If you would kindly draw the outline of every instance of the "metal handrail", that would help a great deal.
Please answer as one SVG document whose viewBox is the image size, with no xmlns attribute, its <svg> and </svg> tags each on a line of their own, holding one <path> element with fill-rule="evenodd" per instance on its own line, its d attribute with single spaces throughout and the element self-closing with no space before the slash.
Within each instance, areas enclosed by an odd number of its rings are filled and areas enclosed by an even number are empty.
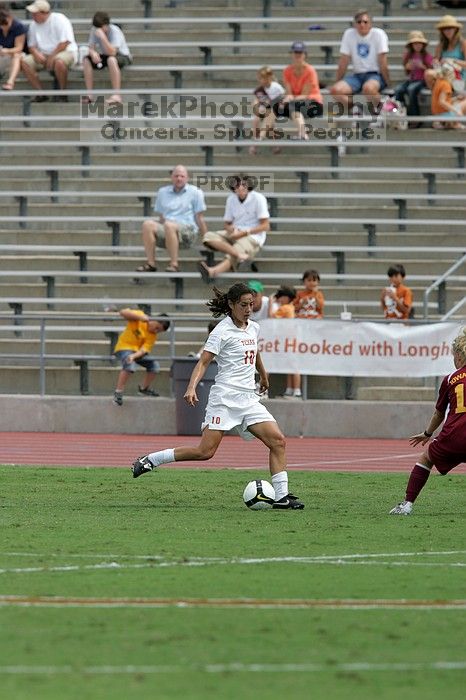
<svg viewBox="0 0 466 700">
<path fill-rule="evenodd" d="M 437 288 L 439 289 L 439 297 L 444 293 L 445 289 L 445 282 L 452 274 L 456 270 L 464 263 L 466 262 L 466 253 L 464 253 L 462 257 L 458 260 L 444 273 L 431 284 L 425 291 L 423 297 L 423 313 L 424 319 L 428 319 L 428 299 L 431 292 Z M 440 305 L 440 297 L 439 299 L 439 307 Z"/>
<path fill-rule="evenodd" d="M 440 322 L 447 320 L 451 317 L 464 305 L 466 305 L 466 296 L 464 296 L 461 300 L 456 303 L 440 320 Z"/>
</svg>

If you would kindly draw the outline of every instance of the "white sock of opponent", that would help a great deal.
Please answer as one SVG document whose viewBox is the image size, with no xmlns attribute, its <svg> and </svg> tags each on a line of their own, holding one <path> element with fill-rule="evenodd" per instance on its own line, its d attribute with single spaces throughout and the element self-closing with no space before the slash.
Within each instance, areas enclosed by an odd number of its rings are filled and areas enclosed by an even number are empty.
<svg viewBox="0 0 466 700">
<path fill-rule="evenodd" d="M 169 448 L 171 449 L 167 449 L 147 454 L 148 458 L 155 468 L 163 464 L 175 461 L 174 452 L 174 448 Z"/>
<path fill-rule="evenodd" d="M 279 500 L 288 494 L 288 475 L 286 471 L 282 471 L 271 476 L 271 478 L 273 487 L 275 491 L 275 500 Z"/>
</svg>

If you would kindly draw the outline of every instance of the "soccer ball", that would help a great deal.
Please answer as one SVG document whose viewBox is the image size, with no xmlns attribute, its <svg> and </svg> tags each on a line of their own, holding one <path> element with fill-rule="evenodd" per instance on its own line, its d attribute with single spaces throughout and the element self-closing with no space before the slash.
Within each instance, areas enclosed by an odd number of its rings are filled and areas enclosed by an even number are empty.
<svg viewBox="0 0 466 700">
<path fill-rule="evenodd" d="M 243 493 L 243 498 L 244 502 L 247 507 L 255 510 L 264 509 L 271 509 L 275 498 L 275 492 L 273 486 L 268 481 L 259 479 L 249 482 L 246 486 Z"/>
</svg>

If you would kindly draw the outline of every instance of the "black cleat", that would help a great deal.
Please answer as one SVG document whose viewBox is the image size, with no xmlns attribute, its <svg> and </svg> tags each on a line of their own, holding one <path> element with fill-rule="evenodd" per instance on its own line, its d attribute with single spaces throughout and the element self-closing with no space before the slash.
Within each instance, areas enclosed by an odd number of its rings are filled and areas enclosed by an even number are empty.
<svg viewBox="0 0 466 700">
<path fill-rule="evenodd" d="M 288 509 L 298 509 L 300 510 L 305 508 L 304 504 L 300 501 L 299 501 L 297 497 L 291 494 L 289 494 L 278 500 L 273 503 L 273 509 L 283 510 Z"/>
<path fill-rule="evenodd" d="M 138 394 L 144 396 L 159 397 L 159 394 L 155 391 L 150 388 L 143 388 L 140 386 L 138 386 Z"/>
<path fill-rule="evenodd" d="M 134 479 L 144 474 L 152 471 L 154 467 L 147 456 L 142 456 L 134 461 L 131 469 Z"/>
</svg>

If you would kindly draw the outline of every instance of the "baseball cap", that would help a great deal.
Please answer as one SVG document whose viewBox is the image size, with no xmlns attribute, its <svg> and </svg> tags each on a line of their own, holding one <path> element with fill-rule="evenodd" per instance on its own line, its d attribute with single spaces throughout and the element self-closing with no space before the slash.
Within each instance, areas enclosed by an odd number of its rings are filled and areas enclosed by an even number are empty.
<svg viewBox="0 0 466 700">
<path fill-rule="evenodd" d="M 264 287 L 262 283 L 260 281 L 256 280 L 249 280 L 247 284 L 248 287 L 253 291 L 258 293 L 262 293 L 264 291 Z"/>
<path fill-rule="evenodd" d="M 50 12 L 50 3 L 45 0 L 36 0 L 32 4 L 26 7 L 27 11 L 31 13 L 43 12 L 47 13 Z"/>
<path fill-rule="evenodd" d="M 293 52 L 306 52 L 306 46 L 304 42 L 300 41 L 294 41 L 292 45 L 290 51 Z"/>
</svg>

